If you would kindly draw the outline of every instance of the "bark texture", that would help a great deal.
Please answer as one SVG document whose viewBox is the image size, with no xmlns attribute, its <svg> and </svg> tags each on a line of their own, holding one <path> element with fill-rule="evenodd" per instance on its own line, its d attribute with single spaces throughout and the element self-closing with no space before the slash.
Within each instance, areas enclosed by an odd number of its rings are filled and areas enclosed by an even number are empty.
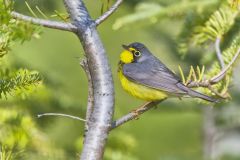
<svg viewBox="0 0 240 160">
<path fill-rule="evenodd" d="M 93 110 L 90 116 L 88 124 L 88 130 L 85 138 L 85 142 L 83 148 L 80 159 L 83 160 L 101 160 L 103 155 L 105 145 L 109 130 L 111 126 L 113 113 L 114 109 L 114 96 L 113 83 L 112 76 L 105 50 L 101 41 L 99 35 L 97 31 L 95 22 L 91 18 L 84 4 L 81 0 L 65 0 L 65 4 L 72 21 L 73 25 L 77 27 L 76 35 L 77 35 L 81 42 L 86 55 L 90 74 L 92 79 L 93 89 L 93 102 L 94 100 Z"/>
</svg>

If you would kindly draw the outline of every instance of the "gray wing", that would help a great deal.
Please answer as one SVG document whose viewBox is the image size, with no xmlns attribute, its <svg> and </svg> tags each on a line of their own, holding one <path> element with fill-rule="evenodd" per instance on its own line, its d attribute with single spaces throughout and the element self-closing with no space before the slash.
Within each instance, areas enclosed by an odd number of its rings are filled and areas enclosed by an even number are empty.
<svg viewBox="0 0 240 160">
<path fill-rule="evenodd" d="M 128 79 L 143 85 L 170 93 L 171 94 L 179 95 L 180 94 L 186 94 L 186 90 L 179 87 L 179 82 L 181 85 L 181 81 L 179 77 L 177 76 L 171 71 L 163 64 L 159 61 L 145 61 L 141 63 L 136 63 L 124 64 L 123 67 L 123 73 Z"/>
</svg>

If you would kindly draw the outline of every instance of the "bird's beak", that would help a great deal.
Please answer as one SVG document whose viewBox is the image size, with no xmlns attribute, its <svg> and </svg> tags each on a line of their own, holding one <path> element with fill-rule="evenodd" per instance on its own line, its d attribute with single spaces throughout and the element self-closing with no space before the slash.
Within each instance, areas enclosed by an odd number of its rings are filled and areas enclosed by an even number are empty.
<svg viewBox="0 0 240 160">
<path fill-rule="evenodd" d="M 129 51 L 129 46 L 122 44 L 122 46 L 124 49 Z"/>
</svg>

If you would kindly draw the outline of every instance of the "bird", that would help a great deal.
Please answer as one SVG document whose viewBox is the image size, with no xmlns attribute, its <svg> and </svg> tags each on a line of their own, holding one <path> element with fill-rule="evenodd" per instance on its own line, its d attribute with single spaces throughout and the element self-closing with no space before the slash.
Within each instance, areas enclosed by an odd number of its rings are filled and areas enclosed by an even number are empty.
<svg viewBox="0 0 240 160">
<path fill-rule="evenodd" d="M 118 75 L 123 89 L 133 96 L 140 99 L 150 102 L 160 101 L 170 97 L 179 97 L 177 98 L 186 97 L 199 98 L 209 102 L 216 103 L 219 101 L 217 99 L 201 93 L 194 90 L 188 87 L 182 83 L 181 79 L 156 57 L 152 54 L 148 48 L 144 44 L 137 42 L 135 42 L 128 45 L 122 45 L 123 50 L 120 55 L 120 60 L 118 66 Z"/>
</svg>

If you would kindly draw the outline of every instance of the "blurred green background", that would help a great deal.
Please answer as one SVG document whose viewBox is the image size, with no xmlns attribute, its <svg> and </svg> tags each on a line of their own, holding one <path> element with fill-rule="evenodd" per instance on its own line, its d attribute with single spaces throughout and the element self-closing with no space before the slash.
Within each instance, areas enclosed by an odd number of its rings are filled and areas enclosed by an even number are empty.
<svg viewBox="0 0 240 160">
<path fill-rule="evenodd" d="M 39 71 L 43 78 L 43 82 L 44 86 L 39 88 L 29 97 L 23 100 L 15 100 L 10 102 L 6 100 L 1 101 L 1 108 L 12 107 L 18 110 L 24 110 L 34 123 L 34 125 L 38 130 L 37 134 L 28 135 L 31 141 L 37 141 L 37 143 L 47 142 L 50 147 L 55 149 L 51 156 L 51 152 L 43 151 L 36 155 L 31 145 L 23 149 L 24 159 L 49 159 L 53 160 L 58 159 L 76 159 L 81 150 L 84 130 L 84 123 L 79 121 L 61 117 L 49 117 L 37 118 L 37 114 L 49 112 L 63 113 L 83 117 L 85 116 L 87 97 L 87 82 L 85 74 L 79 64 L 79 58 L 83 58 L 84 54 L 80 43 L 76 36 L 71 33 L 49 29 L 41 28 L 42 32 L 41 37 L 24 43 L 13 45 L 11 53 L 6 58 L 13 62 L 15 66 Z M 204 158 L 204 153 L 203 112 L 208 106 L 201 105 L 190 99 L 168 99 L 156 108 L 144 114 L 137 120 L 132 121 L 111 132 L 105 154 L 105 160 L 200 160 Z M 113 73 L 116 97 L 115 113 L 114 118 L 115 119 L 127 113 L 144 102 L 128 95 L 121 87 L 117 75 L 117 66 L 119 59 L 119 55 L 122 50 L 121 45 L 133 42 L 140 42 L 146 44 L 154 54 L 162 60 L 171 69 L 178 72 L 178 65 L 181 65 L 187 73 L 189 65 L 201 65 L 199 59 L 200 55 L 193 52 L 183 60 L 178 53 L 176 45 L 176 38 L 180 31 L 184 21 L 183 18 L 163 18 L 155 22 L 155 20 L 147 20 L 143 22 L 137 22 L 115 31 L 112 26 L 117 18 L 132 13 L 134 5 L 142 1 L 126 0 L 116 13 L 115 13 L 98 28 L 101 37 L 108 55 Z M 64 11 L 64 7 L 62 1 L 54 1 L 43 0 L 39 1 L 28 1 L 33 6 L 37 5 L 45 14 L 49 15 L 54 14 L 53 10 Z M 87 0 L 86 4 L 92 16 L 97 18 L 101 13 L 101 7 L 103 2 L 98 0 Z M 16 1 L 15 9 L 23 13 L 30 14 L 23 0 Z M 223 104 L 229 107 L 238 105 L 237 98 L 239 91 L 237 87 L 231 90 L 233 94 L 232 104 Z M 178 2 L 178 0 L 165 1 L 163 0 L 150 0 L 165 5 L 172 3 Z M 236 156 L 223 156 L 222 159 L 227 160 L 240 158 Z"/>
</svg>

